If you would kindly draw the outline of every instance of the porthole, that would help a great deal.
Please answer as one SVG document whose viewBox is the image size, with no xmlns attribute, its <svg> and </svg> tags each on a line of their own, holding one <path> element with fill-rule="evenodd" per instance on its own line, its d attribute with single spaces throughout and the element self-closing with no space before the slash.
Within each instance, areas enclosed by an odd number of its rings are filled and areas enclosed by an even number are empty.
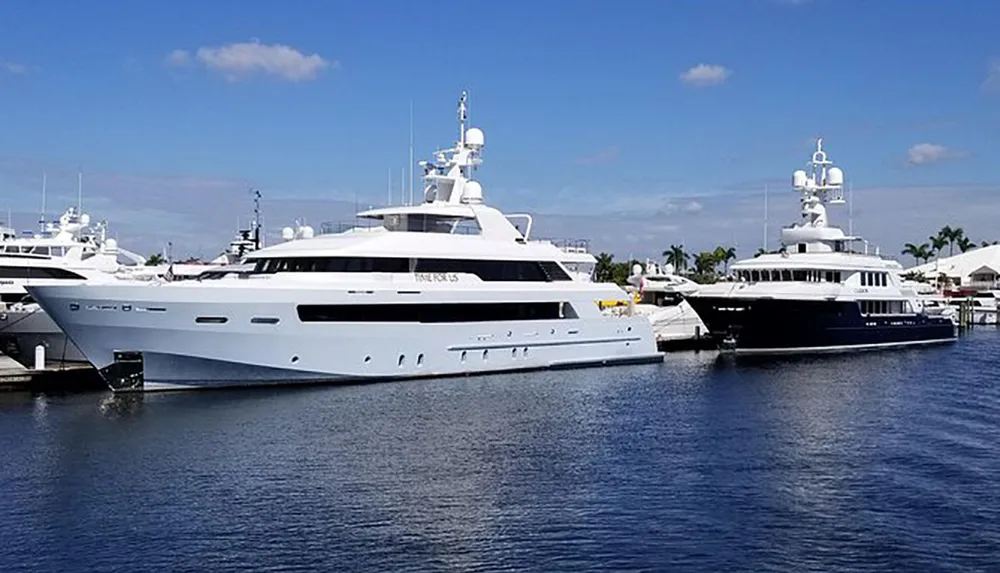
<svg viewBox="0 0 1000 573">
<path fill-rule="evenodd" d="M 296 363 L 300 360 L 299 359 L 298 355 L 293 355 L 291 358 L 291 363 Z"/>
<path fill-rule="evenodd" d="M 460 357 L 461 362 L 465 362 L 467 358 L 467 351 L 462 351 Z"/>
<path fill-rule="evenodd" d="M 365 356 L 364 361 L 365 364 L 367 364 L 371 362 L 371 356 L 369 355 L 370 356 Z"/>
<path fill-rule="evenodd" d="M 402 367 L 404 363 L 405 359 L 405 355 L 400 354 L 398 360 L 398 367 Z"/>
<path fill-rule="evenodd" d="M 483 351 L 482 357 L 485 362 L 488 358 L 488 350 L 483 350 Z"/>
<path fill-rule="evenodd" d="M 423 354 L 419 354 L 417 358 L 417 367 L 422 366 L 424 358 L 424 356 Z"/>
</svg>

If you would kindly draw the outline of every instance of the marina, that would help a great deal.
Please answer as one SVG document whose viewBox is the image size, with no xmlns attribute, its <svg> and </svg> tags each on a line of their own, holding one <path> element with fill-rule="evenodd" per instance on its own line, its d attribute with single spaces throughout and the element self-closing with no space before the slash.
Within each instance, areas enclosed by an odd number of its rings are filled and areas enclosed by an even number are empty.
<svg viewBox="0 0 1000 573">
<path fill-rule="evenodd" d="M 787 1 L 607 3 L 603 4 L 437 2 L 242 3 L 95 3 L 0 2 L 0 258 L 0 573 L 247 572 L 679 573 L 1000 572 L 1000 185 L 992 142 L 1000 131 L 1000 55 L 995 31 L 1000 3 Z"/>
</svg>

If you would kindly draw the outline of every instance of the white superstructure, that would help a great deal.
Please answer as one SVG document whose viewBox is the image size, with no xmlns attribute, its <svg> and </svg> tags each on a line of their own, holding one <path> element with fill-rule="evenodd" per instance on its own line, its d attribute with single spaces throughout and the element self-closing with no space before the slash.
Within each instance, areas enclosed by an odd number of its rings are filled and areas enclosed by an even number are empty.
<svg viewBox="0 0 1000 573">
<path fill-rule="evenodd" d="M 460 132 L 456 147 L 436 152 L 433 162 L 422 162 L 426 184 L 423 204 L 369 210 L 358 215 L 380 221 L 382 230 L 324 236 L 267 247 L 248 255 L 254 272 L 215 279 L 174 283 L 47 286 L 28 289 L 117 391 L 154 390 L 283 383 L 390 379 L 636 362 L 662 361 L 649 320 L 639 316 L 611 317 L 602 314 L 596 301 L 627 297 L 618 286 L 573 279 L 560 262 L 566 253 L 551 244 L 532 242 L 499 211 L 483 203 L 483 187 L 472 178 L 485 142 L 482 130 L 466 127 L 464 93 L 459 105 Z"/>
</svg>

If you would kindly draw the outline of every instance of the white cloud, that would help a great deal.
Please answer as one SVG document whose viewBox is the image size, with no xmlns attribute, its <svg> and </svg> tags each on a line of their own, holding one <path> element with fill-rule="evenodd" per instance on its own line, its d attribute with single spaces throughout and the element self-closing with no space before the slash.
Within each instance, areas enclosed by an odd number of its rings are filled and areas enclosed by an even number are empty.
<svg viewBox="0 0 1000 573">
<path fill-rule="evenodd" d="M 35 69 L 27 65 L 11 61 L 0 61 L 0 69 L 8 73 L 18 75 L 25 74 Z"/>
<path fill-rule="evenodd" d="M 1000 92 L 1000 58 L 991 63 L 986 77 L 981 86 L 984 91 L 995 92 Z"/>
<path fill-rule="evenodd" d="M 942 145 L 929 143 L 919 143 L 910 147 L 907 153 L 907 163 L 912 166 L 917 166 L 933 164 L 952 159 L 962 158 L 966 153 L 948 148 Z"/>
<path fill-rule="evenodd" d="M 580 157 L 575 160 L 575 163 L 582 165 L 602 165 L 615 161 L 619 155 L 621 149 L 617 146 L 611 146 L 598 151 L 591 155 Z"/>
<path fill-rule="evenodd" d="M 680 80 L 687 85 L 698 87 L 705 87 L 723 84 L 733 71 L 721 65 L 710 65 L 701 63 L 680 74 Z"/>
<path fill-rule="evenodd" d="M 338 62 L 327 60 L 317 54 L 307 55 L 289 46 L 280 44 L 262 44 L 256 40 L 248 42 L 234 43 L 216 47 L 201 47 L 193 54 L 187 50 L 179 49 L 174 50 L 165 57 L 165 64 L 172 66 L 183 66 L 196 61 L 210 70 L 223 74 L 230 82 L 258 74 L 271 75 L 286 80 L 295 82 L 315 79 L 322 70 L 329 68 L 339 68 Z"/>
<path fill-rule="evenodd" d="M 164 60 L 165 64 L 172 67 L 180 67 L 188 65 L 191 63 L 191 54 L 187 50 L 175 49 L 166 56 Z"/>
<path fill-rule="evenodd" d="M 703 210 L 703 206 L 700 202 L 692 200 L 687 203 L 682 207 L 682 211 L 686 213 L 692 214 L 697 213 Z"/>
</svg>

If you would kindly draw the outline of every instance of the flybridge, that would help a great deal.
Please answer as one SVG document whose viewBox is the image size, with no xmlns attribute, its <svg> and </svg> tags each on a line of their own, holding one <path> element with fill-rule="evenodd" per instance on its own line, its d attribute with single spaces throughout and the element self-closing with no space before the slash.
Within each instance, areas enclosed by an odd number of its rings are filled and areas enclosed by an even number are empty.
<svg viewBox="0 0 1000 573">
<path fill-rule="evenodd" d="M 525 241 L 532 225 L 529 215 L 509 215 L 528 219 L 524 234 L 520 232 L 503 213 L 484 204 L 483 187 L 473 176 L 476 168 L 482 164 L 482 151 L 485 145 L 485 136 L 481 129 L 467 126 L 467 93 L 463 92 L 458 102 L 459 138 L 454 148 L 435 151 L 433 160 L 418 162 L 424 171 L 424 202 L 418 205 L 388 207 L 360 212 L 358 217 L 381 220 L 386 231 L 401 232 L 422 232 L 456 234 L 477 234 L 487 239 L 509 241 Z"/>
</svg>

